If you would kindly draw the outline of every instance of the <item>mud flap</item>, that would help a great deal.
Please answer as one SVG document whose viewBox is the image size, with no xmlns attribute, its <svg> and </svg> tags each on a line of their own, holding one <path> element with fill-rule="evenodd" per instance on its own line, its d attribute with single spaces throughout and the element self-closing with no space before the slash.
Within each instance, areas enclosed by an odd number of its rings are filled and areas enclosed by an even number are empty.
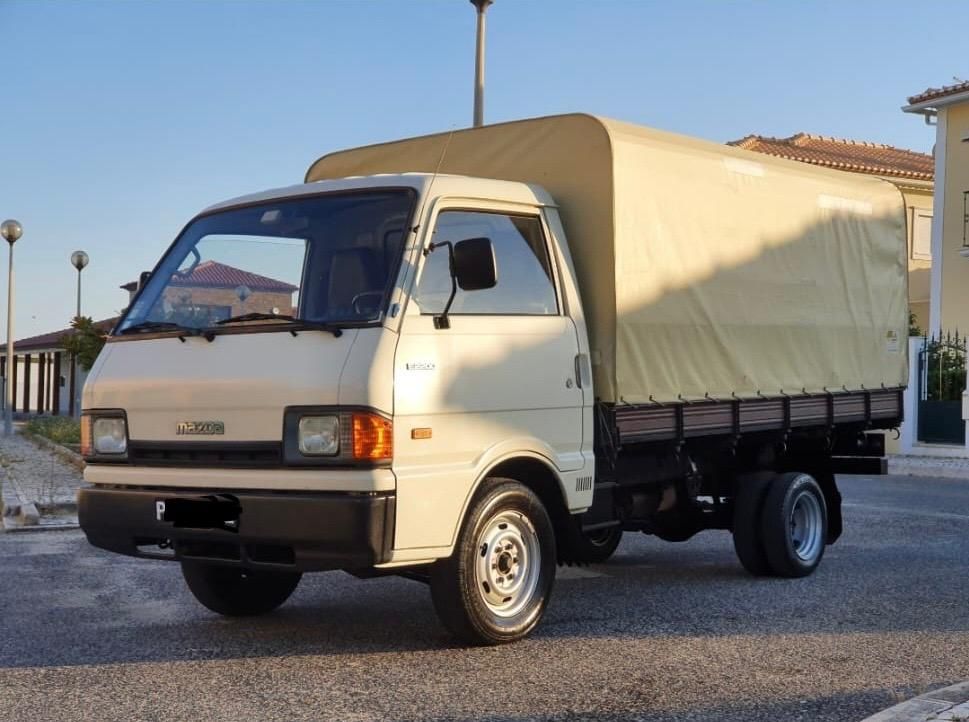
<svg viewBox="0 0 969 722">
<path fill-rule="evenodd" d="M 813 475 L 824 495 L 827 512 L 827 538 L 825 542 L 829 545 L 835 543 L 841 535 L 843 530 L 842 513 L 842 497 L 838 488 L 833 472 L 820 472 Z"/>
</svg>

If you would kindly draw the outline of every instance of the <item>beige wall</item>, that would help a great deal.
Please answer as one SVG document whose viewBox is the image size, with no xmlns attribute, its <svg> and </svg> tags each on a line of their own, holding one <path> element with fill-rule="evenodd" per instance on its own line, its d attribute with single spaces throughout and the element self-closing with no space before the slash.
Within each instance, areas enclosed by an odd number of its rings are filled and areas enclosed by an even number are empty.
<svg viewBox="0 0 969 722">
<path fill-rule="evenodd" d="M 964 241 L 963 193 L 969 190 L 969 142 L 963 140 L 969 133 L 969 101 L 946 108 L 947 120 L 944 199 L 943 236 L 942 293 L 941 315 L 943 328 L 954 331 L 969 332 L 969 258 L 963 258 L 960 254 Z"/>
<path fill-rule="evenodd" d="M 931 212 L 933 207 L 933 192 L 931 183 L 904 185 L 899 182 L 906 209 L 907 221 L 909 282 L 909 297 L 910 309 L 916 316 L 916 321 L 923 331 L 927 330 L 929 325 L 929 312 L 931 261 L 913 258 L 913 241 L 915 214 L 918 210 Z"/>
</svg>

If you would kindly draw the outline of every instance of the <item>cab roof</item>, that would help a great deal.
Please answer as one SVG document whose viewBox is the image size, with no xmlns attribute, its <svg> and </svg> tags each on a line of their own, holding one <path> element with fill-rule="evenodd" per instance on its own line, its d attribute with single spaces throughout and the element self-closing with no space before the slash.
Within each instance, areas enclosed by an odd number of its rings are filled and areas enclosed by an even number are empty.
<svg viewBox="0 0 969 722">
<path fill-rule="evenodd" d="M 469 199 L 479 198 L 491 201 L 503 201 L 542 206 L 555 206 L 554 202 L 547 192 L 539 186 L 521 182 L 479 178 L 454 174 L 438 174 L 422 172 L 405 172 L 327 179 L 266 190 L 229 199 L 212 205 L 204 209 L 201 215 L 233 207 L 315 194 L 372 188 L 411 188 L 422 194 L 433 189 L 435 196 L 449 196 Z"/>
</svg>

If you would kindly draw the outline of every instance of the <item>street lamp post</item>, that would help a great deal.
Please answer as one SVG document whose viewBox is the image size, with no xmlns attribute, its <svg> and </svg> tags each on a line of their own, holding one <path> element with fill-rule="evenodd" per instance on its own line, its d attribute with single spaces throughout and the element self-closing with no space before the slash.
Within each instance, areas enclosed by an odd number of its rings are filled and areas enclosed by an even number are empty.
<svg viewBox="0 0 969 722">
<path fill-rule="evenodd" d="M 71 263 L 76 269 L 78 273 L 77 280 L 77 288 L 76 319 L 80 319 L 81 315 L 81 273 L 89 262 L 89 257 L 87 253 L 81 250 L 72 253 L 70 259 Z M 71 364 L 71 377 L 72 413 L 76 416 L 80 411 L 80 391 L 77 381 L 77 361 L 76 354 L 73 354 Z"/>
<path fill-rule="evenodd" d="M 13 376 L 13 364 L 15 363 L 13 326 L 14 310 L 14 275 L 13 254 L 14 244 L 22 235 L 22 226 L 17 220 L 9 219 L 0 224 L 0 235 L 8 242 L 9 248 L 8 281 L 7 323 L 6 366 L 4 379 L 5 393 L 4 426 L 4 434 L 9 437 L 12 433 L 12 410 L 15 391 L 10 380 Z"/>
<path fill-rule="evenodd" d="M 471 4 L 475 6 L 477 14 L 477 26 L 475 76 L 474 111 L 473 126 L 478 127 L 484 125 L 484 70 L 485 48 L 485 13 L 488 7 L 492 4 L 494 0 L 470 0 Z"/>
</svg>

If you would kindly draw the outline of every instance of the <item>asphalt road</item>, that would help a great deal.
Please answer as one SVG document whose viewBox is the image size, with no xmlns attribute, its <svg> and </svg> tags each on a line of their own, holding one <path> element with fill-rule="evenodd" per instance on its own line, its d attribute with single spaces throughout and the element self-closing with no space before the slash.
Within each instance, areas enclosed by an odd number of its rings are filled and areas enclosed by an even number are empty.
<svg viewBox="0 0 969 722">
<path fill-rule="evenodd" d="M 726 532 L 707 532 L 682 545 L 628 533 L 611 563 L 561 573 L 544 623 L 530 640 L 500 648 L 466 649 L 455 646 L 438 625 L 425 586 L 399 578 L 360 581 L 340 572 L 305 577 L 295 596 L 275 614 L 255 620 L 224 620 L 208 612 L 192 599 L 175 564 L 128 559 L 94 550 L 78 531 L 0 535 L 0 718 L 12 720 L 80 719 L 301 720 L 577 719 L 710 720 L 857 720 L 912 695 L 969 678 L 969 482 L 949 479 L 843 477 L 846 531 L 811 579 L 755 580 L 741 570 Z"/>
</svg>

